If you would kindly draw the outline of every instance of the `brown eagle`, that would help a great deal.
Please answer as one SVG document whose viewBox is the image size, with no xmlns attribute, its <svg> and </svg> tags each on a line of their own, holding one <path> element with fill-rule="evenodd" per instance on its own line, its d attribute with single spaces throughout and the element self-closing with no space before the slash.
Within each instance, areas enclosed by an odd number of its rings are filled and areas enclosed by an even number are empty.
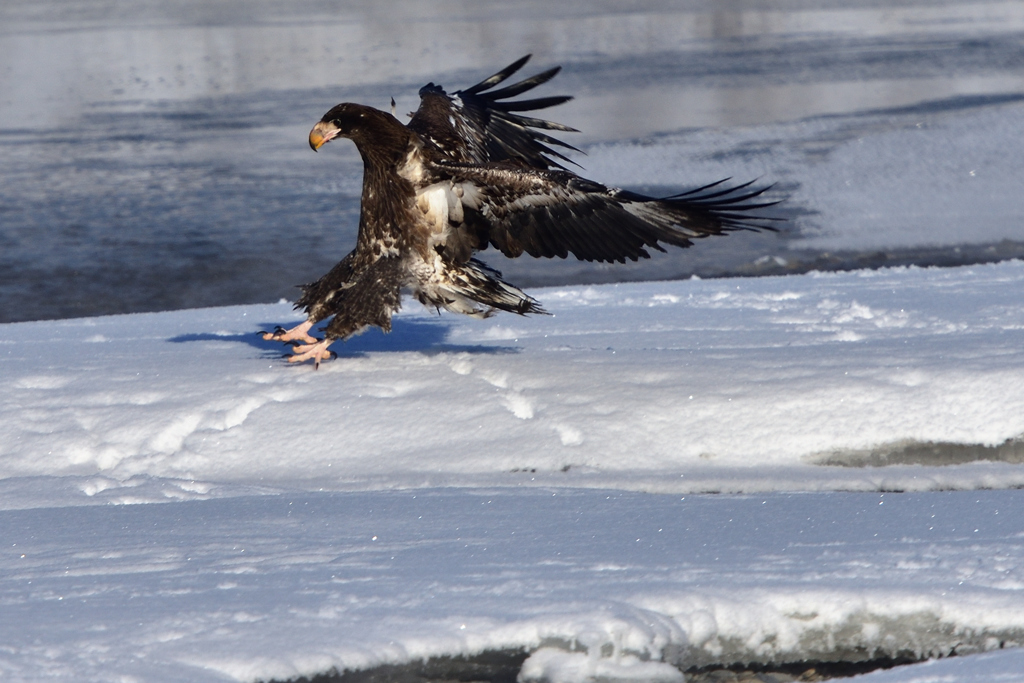
<svg viewBox="0 0 1024 683">
<path fill-rule="evenodd" d="M 566 96 L 510 100 L 554 78 L 560 66 L 495 90 L 529 60 L 529 54 L 477 84 L 450 95 L 431 82 L 418 91 L 422 102 L 406 126 L 389 113 L 358 104 L 342 103 L 327 112 L 311 131 L 308 141 L 314 152 L 337 136 L 353 140 L 365 164 L 357 247 L 318 281 L 305 286 L 296 307 L 305 310 L 308 320 L 291 329 L 264 333 L 264 338 L 293 344 L 290 362 L 320 361 L 331 355 L 330 345 L 375 325 L 389 332 L 391 315 L 400 308 L 402 287 L 408 287 L 423 305 L 484 318 L 499 310 L 520 314 L 545 313 L 540 304 L 472 255 L 492 245 L 507 257 L 567 257 L 570 253 L 580 260 L 611 262 L 649 258 L 648 248 L 664 251 L 661 243 L 688 248 L 695 239 L 742 229 L 772 229 L 763 222 L 773 220 L 750 212 L 775 204 L 759 199 L 767 188 L 753 189 L 750 183 L 727 187 L 724 180 L 659 200 L 578 177 L 559 162 L 573 163 L 554 148 L 579 151 L 543 131 L 576 132 L 570 127 L 518 113 L 551 107 L 572 99 Z M 321 340 L 309 335 L 312 326 L 333 316 Z"/>
</svg>

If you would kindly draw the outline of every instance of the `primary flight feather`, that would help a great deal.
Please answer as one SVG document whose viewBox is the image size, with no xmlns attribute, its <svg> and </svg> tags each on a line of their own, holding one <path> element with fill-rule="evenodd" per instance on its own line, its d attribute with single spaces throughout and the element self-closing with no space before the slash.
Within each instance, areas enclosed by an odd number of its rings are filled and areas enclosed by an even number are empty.
<svg viewBox="0 0 1024 683">
<path fill-rule="evenodd" d="M 758 199 L 767 188 L 751 189 L 751 183 L 728 187 L 723 180 L 661 200 L 610 187 L 580 177 L 563 165 L 571 162 L 562 152 L 576 149 L 544 131 L 575 132 L 573 128 L 518 113 L 548 108 L 572 99 L 564 96 L 511 100 L 555 77 L 559 67 L 495 90 L 527 62 L 529 54 L 478 84 L 450 95 L 432 82 L 420 89 L 421 104 L 406 126 L 385 111 L 346 102 L 329 110 L 310 132 L 309 142 L 314 151 L 339 136 L 353 140 L 365 164 L 357 247 L 318 281 L 305 286 L 296 307 L 304 310 L 308 318 L 298 326 L 264 334 L 264 338 L 294 344 L 292 362 L 311 360 L 317 365 L 331 354 L 330 345 L 374 325 L 390 332 L 390 316 L 401 307 L 401 288 L 409 288 L 422 304 L 484 318 L 500 310 L 524 315 L 545 312 L 537 302 L 472 255 L 491 246 L 509 257 L 575 257 L 588 261 L 621 262 L 649 257 L 649 249 L 664 251 L 662 244 L 688 248 L 694 239 L 745 229 L 772 229 L 763 222 L 774 220 L 751 212 L 774 204 Z M 309 335 L 313 325 L 330 318 L 321 340 Z"/>
</svg>

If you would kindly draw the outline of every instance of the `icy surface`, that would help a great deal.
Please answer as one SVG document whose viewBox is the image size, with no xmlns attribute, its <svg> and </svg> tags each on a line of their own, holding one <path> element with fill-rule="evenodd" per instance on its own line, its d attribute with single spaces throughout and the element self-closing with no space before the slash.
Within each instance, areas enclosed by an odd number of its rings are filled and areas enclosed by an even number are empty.
<svg viewBox="0 0 1024 683">
<path fill-rule="evenodd" d="M 342 356 L 320 368 L 288 366 L 257 331 L 294 318 L 286 304 L 1 325 L 0 492 L 0 667 L 7 680 L 251 681 L 494 649 L 534 649 L 523 678 L 678 680 L 672 669 L 728 663 L 962 655 L 1015 646 L 1024 639 L 1024 495 L 1024 476 L 1013 440 L 1024 432 L 1024 262 L 954 269 L 907 269 L 771 278 L 673 282 L 536 290 L 553 317 L 438 318 L 411 302 L 389 336 L 368 333 L 338 348 Z M 909 445 L 932 444 L 934 459 L 891 467 L 838 467 L 819 463 Z M 1013 671 L 1020 655 L 1007 651 L 972 668 L 973 656 L 947 663 L 970 675 Z M 974 459 L 944 466 L 941 451 L 971 446 Z M 904 681 L 932 670 L 911 667 L 883 674 Z"/>
<path fill-rule="evenodd" d="M 324 272 L 353 245 L 361 166 L 350 144 L 311 154 L 304 141 L 310 124 L 338 100 L 411 111 L 426 80 L 461 88 L 529 51 L 533 69 L 566 66 L 544 93 L 577 96 L 552 116 L 579 129 L 586 177 L 660 194 L 726 177 L 774 182 L 786 222 L 779 233 L 733 235 L 625 267 L 483 257 L 532 290 L 553 317 L 437 318 L 410 302 L 388 337 L 373 331 L 348 343 L 321 369 L 288 366 L 257 331 L 296 320 L 288 303 L 0 325 L 0 679 L 166 683 L 263 680 L 490 650 L 526 650 L 522 681 L 679 681 L 681 668 L 735 664 L 963 655 L 864 676 L 880 683 L 1023 681 L 1024 674 L 1024 264 L 568 287 L 569 283 L 809 270 L 861 264 L 990 262 L 1024 254 L 1020 186 L 1024 117 L 1023 6 L 1014 0 L 973 2 L 788 0 L 753 9 L 722 2 L 400 2 L 201 2 L 8 0 L 0 8 L 0 321 L 275 301 Z"/>
<path fill-rule="evenodd" d="M 1024 108 L 1017 99 L 1008 103 L 962 100 L 892 112 L 865 112 L 856 117 L 827 118 L 730 131 L 706 131 L 666 136 L 649 145 L 622 143 L 594 146 L 585 161 L 590 173 L 611 184 L 683 185 L 700 183 L 700 177 L 727 177 L 737 167 L 748 168 L 747 175 L 774 179 L 795 186 L 785 203 L 815 215 L 796 218 L 798 236 L 784 245 L 775 245 L 775 254 L 785 257 L 790 250 L 873 250 L 930 245 L 953 246 L 1024 238 L 1024 208 L 1015 189 L 1020 172 L 1014 132 L 1024 127 Z"/>
<path fill-rule="evenodd" d="M 853 683 L 1019 683 L 1024 680 L 1024 651 L 1014 650 L 1005 652 L 979 655 L 968 658 L 949 659 L 940 661 L 931 661 L 906 667 L 900 667 L 890 671 L 881 671 L 849 679 Z"/>
<path fill-rule="evenodd" d="M 1021 561 L 1024 556 L 1024 500 L 1017 491 L 886 494 L 834 493 L 703 496 L 656 495 L 625 492 L 504 488 L 488 490 L 431 489 L 399 492 L 303 493 L 149 505 L 66 507 L 0 513 L 5 548 L 0 556 L 1 662 L 7 680 L 46 680 L 247 681 L 499 648 L 549 648 L 526 670 L 631 677 L 638 668 L 669 681 L 667 663 L 692 664 L 884 656 L 965 654 L 1019 644 L 1024 636 Z"/>
<path fill-rule="evenodd" d="M 1024 256 L 1018 180 L 1024 155 L 1024 62 L 1019 58 L 1024 6 L 1016 0 L 970 1 L 779 0 L 751 5 L 702 0 L 629 2 L 395 2 L 383 10 L 375 2 L 261 1 L 8 0 L 0 8 L 0 322 L 267 302 L 298 296 L 294 285 L 315 280 L 352 248 L 357 224 L 361 161 L 349 142 L 312 154 L 305 140 L 311 124 L 338 101 L 355 101 L 387 110 L 394 96 L 400 118 L 417 107 L 419 87 L 431 80 L 452 89 L 465 87 L 530 51 L 535 55 L 525 74 L 561 64 L 565 69 L 541 95 L 572 94 L 576 99 L 550 112 L 552 117 L 583 132 L 565 136 L 587 154 L 575 156 L 588 178 L 662 195 L 727 177 L 775 184 L 788 222 L 779 234 L 738 234 L 621 268 L 570 261 L 485 258 L 517 284 L 533 286 L 909 264 L 963 264 Z"/>
</svg>

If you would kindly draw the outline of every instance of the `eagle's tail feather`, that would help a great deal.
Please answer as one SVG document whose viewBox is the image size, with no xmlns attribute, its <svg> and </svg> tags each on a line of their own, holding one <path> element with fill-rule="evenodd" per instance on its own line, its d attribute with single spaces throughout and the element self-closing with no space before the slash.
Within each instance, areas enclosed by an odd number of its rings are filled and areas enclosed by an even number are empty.
<svg viewBox="0 0 1024 683">
<path fill-rule="evenodd" d="M 480 318 L 487 318 L 499 310 L 523 315 L 532 314 L 548 314 L 538 302 L 518 288 L 502 280 L 501 273 L 476 259 L 470 259 L 466 264 L 448 267 L 444 285 L 434 287 L 430 293 L 420 289 L 417 294 L 421 302 L 454 312 Z"/>
</svg>

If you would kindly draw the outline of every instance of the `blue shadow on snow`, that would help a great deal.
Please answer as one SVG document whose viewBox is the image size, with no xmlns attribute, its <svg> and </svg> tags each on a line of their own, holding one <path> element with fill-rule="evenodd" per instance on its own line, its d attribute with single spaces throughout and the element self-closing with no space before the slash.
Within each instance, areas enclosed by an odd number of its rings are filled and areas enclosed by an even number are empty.
<svg viewBox="0 0 1024 683">
<path fill-rule="evenodd" d="M 449 333 L 449 326 L 442 322 L 397 319 L 392 321 L 392 331 L 388 334 L 377 328 L 373 328 L 344 342 L 337 342 L 330 348 L 341 357 L 361 357 L 369 353 L 390 352 L 418 352 L 427 354 L 464 352 L 478 354 L 516 353 L 518 349 L 506 346 L 476 345 L 456 345 L 444 343 Z M 289 345 L 280 342 L 263 340 L 261 332 L 255 332 L 231 335 L 220 335 L 208 333 L 197 333 L 178 335 L 167 340 L 172 343 L 212 341 L 246 344 L 263 352 L 263 357 L 280 357 L 289 354 Z M 277 324 L 267 324 L 260 329 L 273 330 Z M 313 336 L 322 336 L 322 331 L 314 329 Z"/>
</svg>

